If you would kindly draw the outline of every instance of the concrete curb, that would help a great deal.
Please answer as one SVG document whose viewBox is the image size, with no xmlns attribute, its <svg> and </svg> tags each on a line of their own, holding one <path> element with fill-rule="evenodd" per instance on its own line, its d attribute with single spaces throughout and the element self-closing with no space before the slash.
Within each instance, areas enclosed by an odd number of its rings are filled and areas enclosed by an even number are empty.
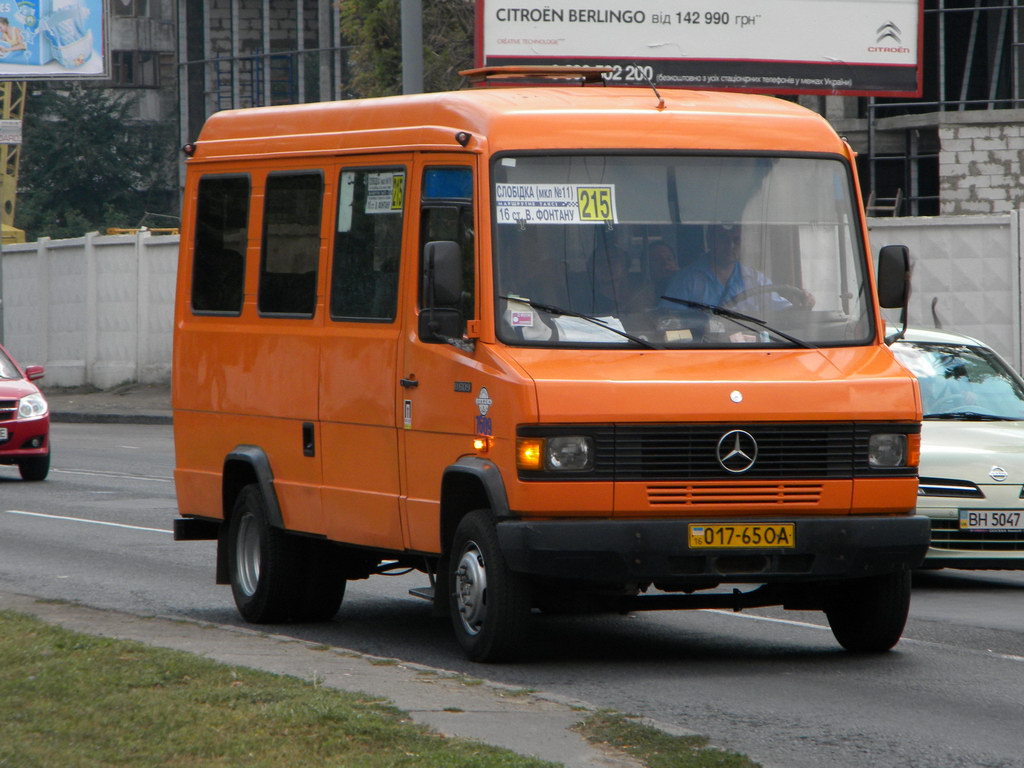
<svg viewBox="0 0 1024 768">
<path fill-rule="evenodd" d="M 83 423 L 124 424 L 172 425 L 173 421 L 171 415 L 136 413 L 97 413 L 75 412 L 51 412 L 50 417 L 51 423 Z"/>
</svg>

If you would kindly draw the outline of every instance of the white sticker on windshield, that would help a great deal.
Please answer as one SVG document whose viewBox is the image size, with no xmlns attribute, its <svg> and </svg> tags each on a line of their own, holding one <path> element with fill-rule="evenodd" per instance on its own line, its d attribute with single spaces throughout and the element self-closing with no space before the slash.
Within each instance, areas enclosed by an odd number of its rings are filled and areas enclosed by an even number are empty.
<svg viewBox="0 0 1024 768">
<path fill-rule="evenodd" d="M 401 211 L 404 205 L 405 177 L 405 172 L 382 172 L 367 174 L 367 185 L 365 209 L 365 214 L 372 214 L 391 213 Z"/>
<path fill-rule="evenodd" d="M 510 325 L 513 327 L 533 327 L 534 323 L 534 314 L 532 310 L 518 311 L 514 310 L 510 310 Z"/>
<path fill-rule="evenodd" d="M 496 215 L 498 224 L 597 224 L 609 222 L 617 223 L 615 185 L 551 184 L 495 184 Z"/>
</svg>

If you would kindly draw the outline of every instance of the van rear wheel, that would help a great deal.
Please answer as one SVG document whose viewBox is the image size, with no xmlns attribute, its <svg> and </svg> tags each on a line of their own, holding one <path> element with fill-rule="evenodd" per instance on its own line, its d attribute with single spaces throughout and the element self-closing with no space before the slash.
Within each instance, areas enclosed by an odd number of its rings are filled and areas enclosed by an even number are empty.
<svg viewBox="0 0 1024 768">
<path fill-rule="evenodd" d="M 835 588 L 831 594 L 825 611 L 834 636 L 845 649 L 859 653 L 877 653 L 887 651 L 896 645 L 902 635 L 909 611 L 911 592 L 911 578 L 909 570 L 902 569 L 889 574 L 851 580 Z"/>
<path fill-rule="evenodd" d="M 277 623 L 289 621 L 327 621 L 335 615 L 342 601 L 346 584 L 341 560 L 328 542 L 296 536 L 271 525 L 262 494 L 258 486 L 250 485 L 242 489 L 236 501 L 228 532 L 228 553 L 230 581 L 235 602 L 241 616 L 251 623 Z"/>
<path fill-rule="evenodd" d="M 449 602 L 451 618 L 455 634 L 466 655 L 473 661 L 492 662 L 508 660 L 521 649 L 525 637 L 530 607 L 529 583 L 526 578 L 509 570 L 500 549 L 490 510 L 477 510 L 466 515 L 460 522 L 454 535 L 449 563 Z"/>
</svg>

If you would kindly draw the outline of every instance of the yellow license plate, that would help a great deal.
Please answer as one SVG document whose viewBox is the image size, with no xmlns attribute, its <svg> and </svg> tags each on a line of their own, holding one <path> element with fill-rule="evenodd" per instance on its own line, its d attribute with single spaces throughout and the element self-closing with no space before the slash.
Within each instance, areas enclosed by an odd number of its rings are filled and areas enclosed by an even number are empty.
<svg viewBox="0 0 1024 768">
<path fill-rule="evenodd" d="M 716 523 L 714 524 L 690 524 L 688 528 L 688 541 L 690 549 L 719 548 L 790 548 L 795 546 L 795 527 L 793 523 L 726 524 Z"/>
</svg>

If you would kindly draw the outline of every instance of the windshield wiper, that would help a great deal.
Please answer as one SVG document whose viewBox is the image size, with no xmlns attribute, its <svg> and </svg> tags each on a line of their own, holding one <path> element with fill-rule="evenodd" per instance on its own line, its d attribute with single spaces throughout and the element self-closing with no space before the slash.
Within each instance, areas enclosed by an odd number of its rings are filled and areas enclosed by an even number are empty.
<svg viewBox="0 0 1024 768">
<path fill-rule="evenodd" d="M 661 347 L 649 341 L 614 327 L 595 317 L 572 310 L 531 300 L 523 297 L 506 295 L 500 295 L 499 298 L 508 301 L 520 302 L 532 308 L 549 314 L 575 317 L 592 323 L 598 326 L 621 336 L 641 346 L 651 349 L 660 349 Z"/>
<path fill-rule="evenodd" d="M 975 421 L 1016 421 L 1020 420 L 1012 417 L 989 414 L 971 411 L 952 411 L 945 412 L 925 414 L 923 418 L 931 420 L 952 420 Z"/>
<path fill-rule="evenodd" d="M 739 324 L 752 323 L 767 331 L 796 345 L 805 348 L 812 349 L 816 348 L 814 345 L 770 326 L 764 320 L 739 312 L 721 306 L 667 296 L 663 296 L 659 298 L 675 303 L 694 308 L 700 309 L 734 320 Z M 744 325 L 749 330 L 756 330 Z"/>
</svg>

